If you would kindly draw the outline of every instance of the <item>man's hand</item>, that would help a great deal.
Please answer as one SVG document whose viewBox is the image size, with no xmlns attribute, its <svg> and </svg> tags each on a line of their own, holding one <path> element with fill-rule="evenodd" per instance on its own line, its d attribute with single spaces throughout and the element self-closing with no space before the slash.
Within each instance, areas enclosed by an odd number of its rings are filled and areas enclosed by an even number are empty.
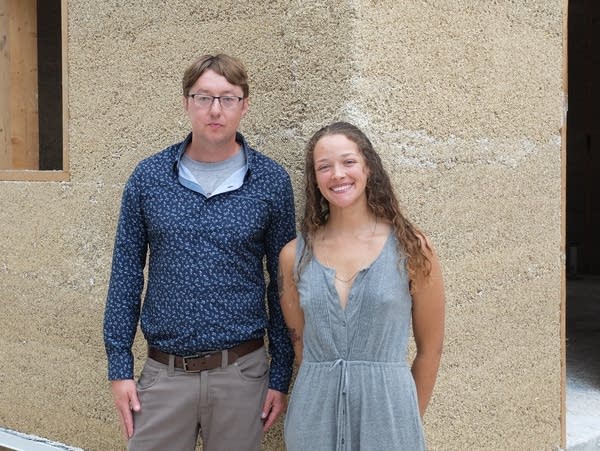
<svg viewBox="0 0 600 451">
<path fill-rule="evenodd" d="M 127 379 L 125 380 L 116 380 L 111 382 L 111 386 L 114 403 L 119 414 L 122 430 L 126 439 L 133 437 L 133 419 L 132 410 L 138 412 L 141 408 L 137 393 L 135 381 L 131 379 Z"/>
<path fill-rule="evenodd" d="M 263 431 L 266 432 L 277 420 L 285 411 L 287 407 L 287 396 L 283 393 L 269 388 L 268 390 L 261 417 L 263 421 Z"/>
</svg>

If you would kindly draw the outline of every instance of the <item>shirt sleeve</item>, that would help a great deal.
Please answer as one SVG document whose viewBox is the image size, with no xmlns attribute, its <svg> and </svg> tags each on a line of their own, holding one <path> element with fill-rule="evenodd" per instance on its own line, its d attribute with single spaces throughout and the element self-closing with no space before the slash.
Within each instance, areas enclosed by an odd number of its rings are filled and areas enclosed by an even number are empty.
<svg viewBox="0 0 600 451">
<path fill-rule="evenodd" d="M 126 184 L 123 194 L 113 253 L 112 267 L 104 316 L 104 340 L 108 363 L 108 380 L 133 379 L 133 360 L 132 347 L 140 314 L 141 298 L 144 282 L 143 270 L 145 265 L 148 243 L 141 202 L 141 194 L 136 176 L 139 171 L 139 165 Z"/>
<path fill-rule="evenodd" d="M 288 392 L 291 379 L 294 356 L 293 347 L 288 335 L 279 300 L 279 295 L 277 283 L 277 277 L 279 254 L 284 245 L 293 239 L 296 235 L 295 226 L 295 216 L 293 192 L 289 176 L 285 172 L 281 184 L 277 188 L 274 198 L 274 209 L 267 237 L 266 255 L 267 259 L 267 269 L 269 276 L 269 282 L 267 290 L 267 299 L 269 311 L 268 335 L 269 341 L 269 351 L 271 358 L 270 383 L 269 387 L 284 393 Z"/>
</svg>

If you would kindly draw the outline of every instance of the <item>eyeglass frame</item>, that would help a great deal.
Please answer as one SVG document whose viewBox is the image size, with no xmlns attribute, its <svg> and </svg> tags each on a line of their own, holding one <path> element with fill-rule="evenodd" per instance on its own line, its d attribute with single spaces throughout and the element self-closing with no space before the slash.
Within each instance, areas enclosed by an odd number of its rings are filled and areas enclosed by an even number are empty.
<svg viewBox="0 0 600 451">
<path fill-rule="evenodd" d="M 240 96 L 229 95 L 221 96 L 214 96 L 206 94 L 198 93 L 188 94 L 187 97 L 191 98 L 195 105 L 199 108 L 203 108 L 207 109 L 211 108 L 215 100 L 217 100 L 220 107 L 224 109 L 234 109 L 240 102 L 244 100 L 244 97 Z M 226 98 L 237 99 L 239 103 L 234 104 L 230 107 L 225 106 L 221 101 L 222 98 Z M 202 106 L 197 103 L 195 97 L 206 98 L 211 98 L 211 101 L 206 106 Z"/>
</svg>

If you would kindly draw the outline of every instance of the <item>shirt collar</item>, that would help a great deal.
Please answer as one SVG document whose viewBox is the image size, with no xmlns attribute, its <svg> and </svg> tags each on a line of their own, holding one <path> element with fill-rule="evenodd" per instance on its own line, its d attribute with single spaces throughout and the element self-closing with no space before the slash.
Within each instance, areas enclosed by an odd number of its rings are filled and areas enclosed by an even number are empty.
<svg viewBox="0 0 600 451">
<path fill-rule="evenodd" d="M 241 145 L 241 146 L 246 158 L 246 164 L 249 170 L 254 158 L 252 150 L 247 144 L 245 139 L 241 133 L 236 132 L 236 142 Z M 177 152 L 176 160 L 174 166 L 176 174 L 178 174 L 180 165 L 180 161 L 188 145 L 192 139 L 192 133 L 189 133 L 185 139 L 178 145 Z"/>
<path fill-rule="evenodd" d="M 215 195 L 241 187 L 250 171 L 250 165 L 253 158 L 253 151 L 247 144 L 242 134 L 236 131 L 236 142 L 241 145 L 241 149 L 245 156 L 246 162 L 245 166 L 232 175 L 229 180 L 232 185 L 217 191 L 211 195 Z M 196 183 L 191 175 L 185 169 L 181 164 L 181 160 L 186 149 L 192 138 L 191 132 L 178 146 L 176 160 L 174 163 L 174 174 L 176 179 L 183 185 L 206 196 L 206 194 L 200 185 Z"/>
</svg>

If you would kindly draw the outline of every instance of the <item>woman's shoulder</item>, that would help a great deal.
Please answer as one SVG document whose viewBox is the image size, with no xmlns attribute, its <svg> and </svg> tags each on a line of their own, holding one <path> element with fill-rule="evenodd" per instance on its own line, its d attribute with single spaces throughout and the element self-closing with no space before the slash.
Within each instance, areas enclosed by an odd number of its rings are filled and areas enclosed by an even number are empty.
<svg viewBox="0 0 600 451">
<path fill-rule="evenodd" d="M 286 244 L 282 249 L 280 253 L 280 261 L 283 265 L 283 263 L 292 263 L 295 261 L 298 247 L 302 242 L 301 236 L 297 236 L 299 237 L 293 239 Z"/>
<path fill-rule="evenodd" d="M 416 233 L 417 239 L 419 240 L 419 244 L 423 253 L 426 255 L 433 253 L 433 246 L 430 239 L 429 239 L 427 235 L 421 231 L 417 230 Z"/>
<path fill-rule="evenodd" d="M 281 254 L 286 253 L 295 252 L 295 251 L 297 244 L 298 238 L 294 238 L 285 245 L 284 246 L 281 251 Z"/>
</svg>

